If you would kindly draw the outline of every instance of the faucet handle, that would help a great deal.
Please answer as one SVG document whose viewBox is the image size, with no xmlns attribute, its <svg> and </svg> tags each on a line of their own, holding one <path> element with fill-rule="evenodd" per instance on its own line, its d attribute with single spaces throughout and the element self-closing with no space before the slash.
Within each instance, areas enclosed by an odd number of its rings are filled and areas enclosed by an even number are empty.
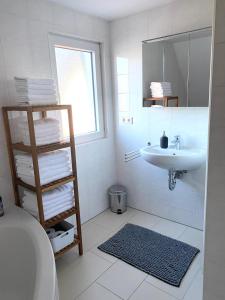
<svg viewBox="0 0 225 300">
<path fill-rule="evenodd" d="M 175 140 L 179 141 L 181 137 L 179 136 L 181 135 L 176 135 L 174 136 Z"/>
</svg>

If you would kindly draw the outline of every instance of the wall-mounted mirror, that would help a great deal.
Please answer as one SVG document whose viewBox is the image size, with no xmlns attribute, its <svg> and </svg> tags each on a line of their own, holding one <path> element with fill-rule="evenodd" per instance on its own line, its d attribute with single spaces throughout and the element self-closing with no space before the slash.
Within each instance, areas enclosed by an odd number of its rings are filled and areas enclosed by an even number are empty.
<svg viewBox="0 0 225 300">
<path fill-rule="evenodd" d="M 143 71 L 143 106 L 147 107 L 154 105 L 174 106 L 185 107 L 207 107 L 209 99 L 210 60 L 211 58 L 211 40 L 212 32 L 211 27 L 199 30 L 175 35 L 152 40 L 144 41 L 142 45 Z M 167 82 L 170 84 L 163 84 Z"/>
</svg>

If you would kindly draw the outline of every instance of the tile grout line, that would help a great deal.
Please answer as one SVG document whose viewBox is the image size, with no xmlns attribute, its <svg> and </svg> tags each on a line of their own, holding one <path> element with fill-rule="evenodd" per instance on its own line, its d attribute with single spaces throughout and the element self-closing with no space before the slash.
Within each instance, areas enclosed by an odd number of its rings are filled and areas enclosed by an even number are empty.
<svg viewBox="0 0 225 300">
<path fill-rule="evenodd" d="M 75 300 L 79 298 L 77 297 L 80 297 L 82 293 L 83 293 L 89 288 L 96 282 L 97 283 L 96 281 L 107 271 L 117 262 L 115 262 L 113 263 L 104 271 L 89 285 L 88 286 L 87 288 L 86 288 L 73 299 Z M 94 256 L 95 254 L 90 251 Z M 102 259 L 105 261 L 107 260 Z M 109 263 L 108 260 L 107 262 Z"/>
<path fill-rule="evenodd" d="M 193 227 L 189 225 L 184 224 L 177 221 L 171 220 L 168 218 L 162 217 L 156 214 L 144 211 L 133 207 L 129 206 L 131 208 L 138 211 L 138 212 L 142 212 L 156 217 L 160 218 L 160 219 L 169 221 L 175 223 L 179 225 L 182 225 L 192 229 L 194 229 L 201 232 L 203 232 L 205 231 L 195 227 Z"/>
<path fill-rule="evenodd" d="M 129 300 L 132 296 L 138 289 L 141 285 L 142 285 L 143 281 L 144 283 L 148 275 L 146 275 L 146 276 L 137 287 L 131 294 L 128 298 L 127 300 Z"/>
<path fill-rule="evenodd" d="M 176 296 L 170 294 L 166 291 L 162 290 L 161 288 L 157 287 L 153 284 L 149 282 L 145 279 L 145 281 L 144 279 L 145 283 L 155 288 L 169 296 L 177 300 L 181 300 L 181 299 L 176 297 Z"/>
<path fill-rule="evenodd" d="M 195 279 L 201 271 L 201 267 L 196 273 L 192 280 L 191 281 L 191 282 L 186 291 L 183 298 L 183 300 L 190 289 Z"/>
<path fill-rule="evenodd" d="M 114 292 L 112 291 L 108 288 L 104 286 L 100 283 L 99 282 L 95 282 L 95 283 L 105 289 L 110 292 L 117 297 L 122 300 L 126 300 Z"/>
</svg>

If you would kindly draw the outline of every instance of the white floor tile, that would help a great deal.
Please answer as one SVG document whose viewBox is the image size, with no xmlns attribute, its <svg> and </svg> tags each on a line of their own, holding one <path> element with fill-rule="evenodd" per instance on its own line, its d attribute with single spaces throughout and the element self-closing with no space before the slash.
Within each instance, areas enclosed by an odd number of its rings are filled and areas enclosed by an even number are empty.
<svg viewBox="0 0 225 300">
<path fill-rule="evenodd" d="M 179 238 L 179 240 L 180 240 L 191 245 L 200 249 L 201 251 L 203 248 L 203 235 L 204 235 L 203 231 L 202 231 L 188 227 L 184 231 Z"/>
<path fill-rule="evenodd" d="M 134 293 L 129 299 L 130 300 L 145 300 L 149 299 L 156 300 L 175 300 L 175 298 L 164 292 L 155 287 L 147 282 L 143 282 L 137 289 Z M 191 298 L 190 298 L 189 300 L 196 300 Z"/>
<path fill-rule="evenodd" d="M 87 222 L 82 226 L 82 230 L 83 244 L 84 251 L 87 251 L 91 249 L 95 246 L 97 246 L 109 238 L 110 234 L 110 230 L 108 230 L 101 226 L 93 222 Z"/>
<path fill-rule="evenodd" d="M 128 299 L 129 297 L 147 276 L 145 273 L 121 261 L 118 261 L 109 268 L 97 281 L 99 284 L 110 290 L 117 295 L 124 299 Z"/>
<path fill-rule="evenodd" d="M 106 260 L 112 263 L 116 262 L 118 259 L 115 257 L 104 252 L 100 250 L 96 247 L 95 246 L 92 250 L 91 248 L 91 252 L 92 252 L 97 255 Z"/>
<path fill-rule="evenodd" d="M 95 283 L 86 290 L 79 296 L 75 299 L 78 300 L 117 300 L 121 299 L 112 293 L 108 290 L 98 284 Z"/>
<path fill-rule="evenodd" d="M 200 265 L 201 257 L 202 256 L 198 255 L 193 262 L 190 267 L 182 281 L 180 287 L 176 287 L 168 284 L 150 275 L 146 278 L 146 281 L 163 291 L 178 299 L 183 299 L 183 298 L 191 284 L 194 278 L 200 269 Z"/>
<path fill-rule="evenodd" d="M 186 227 L 187 226 L 183 225 L 167 220 L 163 219 L 161 219 L 157 224 L 152 227 L 152 231 L 153 230 L 169 237 L 177 239 L 176 238 L 178 237 L 185 231 Z"/>
<path fill-rule="evenodd" d="M 203 275 L 201 271 L 200 271 L 195 278 L 192 283 L 190 287 L 185 295 L 184 300 L 203 300 Z"/>
<path fill-rule="evenodd" d="M 105 271 L 112 265 L 110 263 L 96 255 L 89 252 L 84 255 L 75 261 L 74 264 L 72 263 L 65 268 L 57 271 L 59 287 L 60 296 L 60 300 L 72 300 L 80 294 L 86 289 Z"/>
<path fill-rule="evenodd" d="M 158 217 L 144 212 L 138 211 L 136 215 L 135 213 L 135 216 L 130 219 L 129 218 L 129 223 L 135 224 L 146 228 L 152 229 L 153 226 L 160 222 L 161 218 Z"/>
<path fill-rule="evenodd" d="M 137 210 L 133 209 L 128 207 L 127 211 L 122 214 L 119 214 L 119 215 L 110 211 L 111 210 L 106 210 L 106 211 L 100 214 L 90 221 L 91 222 L 101 226 L 109 230 L 113 231 L 118 228 L 122 225 L 127 223 L 137 212 Z"/>
</svg>

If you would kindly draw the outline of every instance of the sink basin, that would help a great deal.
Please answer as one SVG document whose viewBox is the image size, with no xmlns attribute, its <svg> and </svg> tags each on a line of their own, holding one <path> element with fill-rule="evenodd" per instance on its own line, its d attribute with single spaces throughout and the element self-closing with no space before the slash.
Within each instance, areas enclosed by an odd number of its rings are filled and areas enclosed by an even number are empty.
<svg viewBox="0 0 225 300">
<path fill-rule="evenodd" d="M 141 149 L 140 150 L 141 155 L 144 160 L 151 164 L 167 170 L 173 169 L 176 170 L 193 170 L 198 169 L 205 160 L 206 154 L 204 150 L 192 149 L 182 149 L 178 150 L 171 148 L 163 149 L 158 146 L 148 146 Z"/>
</svg>

